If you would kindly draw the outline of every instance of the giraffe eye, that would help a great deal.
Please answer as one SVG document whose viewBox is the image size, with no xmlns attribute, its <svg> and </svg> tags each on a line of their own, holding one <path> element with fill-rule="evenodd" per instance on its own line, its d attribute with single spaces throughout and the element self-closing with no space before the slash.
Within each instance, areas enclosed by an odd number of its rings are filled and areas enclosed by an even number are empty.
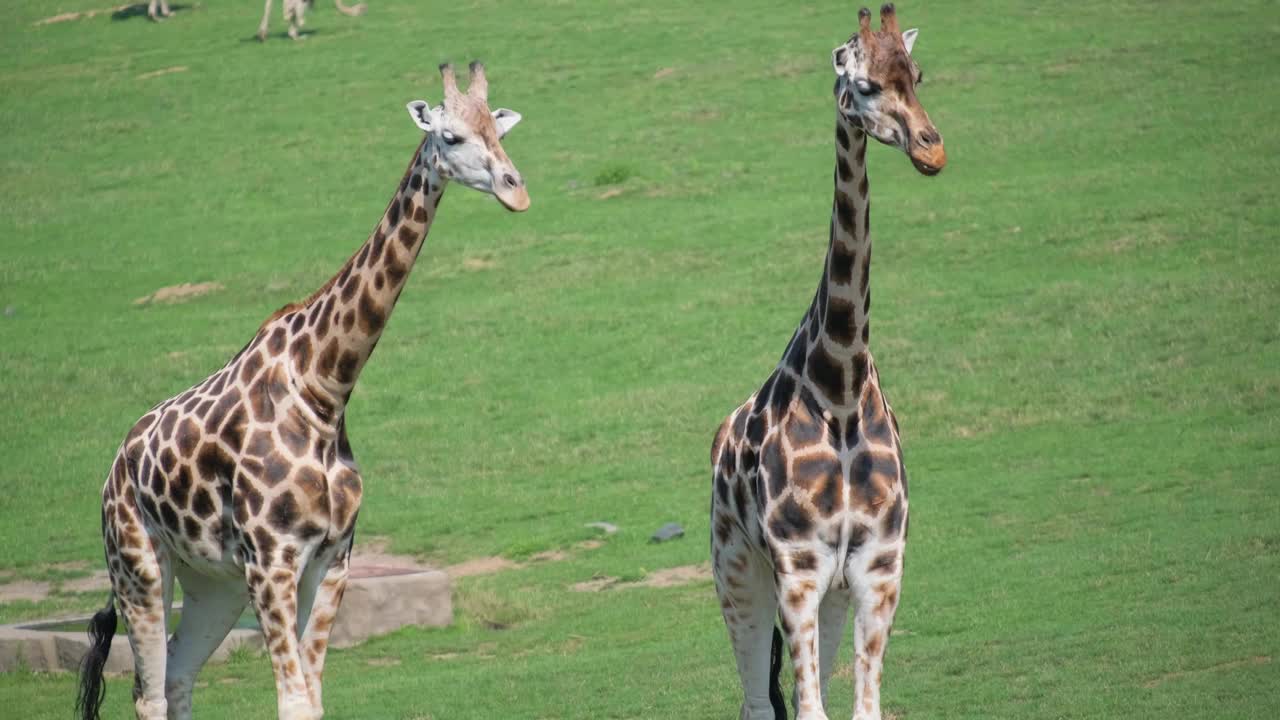
<svg viewBox="0 0 1280 720">
<path fill-rule="evenodd" d="M 450 145 L 456 145 L 463 141 L 463 138 L 448 130 L 444 130 L 441 135 L 443 140 Z"/>
<path fill-rule="evenodd" d="M 880 86 L 865 79 L 859 79 L 855 81 L 855 86 L 858 92 L 864 96 L 871 96 L 877 94 L 880 90 Z"/>
</svg>

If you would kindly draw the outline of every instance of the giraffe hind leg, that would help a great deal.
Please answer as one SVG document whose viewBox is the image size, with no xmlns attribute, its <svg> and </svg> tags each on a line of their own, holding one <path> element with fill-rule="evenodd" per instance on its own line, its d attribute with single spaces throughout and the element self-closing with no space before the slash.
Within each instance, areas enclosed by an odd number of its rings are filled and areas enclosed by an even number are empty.
<svg viewBox="0 0 1280 720">
<path fill-rule="evenodd" d="M 265 639 L 276 682 L 278 717 L 282 720 L 316 720 L 320 717 L 311 705 L 299 649 L 298 612 L 298 594 L 299 572 L 293 566 L 246 563 L 246 575 L 250 591 L 250 597 Z"/>
<path fill-rule="evenodd" d="M 734 651 L 744 695 L 739 720 L 786 720 L 786 711 L 779 693 L 771 691 L 776 683 L 773 664 L 775 625 L 778 605 L 772 570 L 752 547 L 744 532 L 729 515 L 729 508 L 719 507 L 718 497 L 713 503 L 713 526 L 712 541 L 713 575 L 723 617 Z"/>
<path fill-rule="evenodd" d="M 135 666 L 134 710 L 139 720 L 165 720 L 167 713 L 165 689 L 167 619 L 172 596 L 172 573 L 166 553 L 156 547 L 148 536 L 137 508 L 122 497 L 115 506 L 115 511 L 107 514 L 104 529 L 108 557 L 119 559 L 119 565 L 111 564 L 110 574 L 113 590 L 125 620 Z"/>
<path fill-rule="evenodd" d="M 299 601 L 300 654 L 302 659 L 309 700 L 318 717 L 323 713 L 322 696 L 322 678 L 330 634 L 346 588 L 349 570 L 350 543 L 348 539 L 346 547 L 331 559 L 321 558 L 309 565 L 300 582 Z"/>
<path fill-rule="evenodd" d="M 819 649 L 820 683 L 823 707 L 827 707 L 828 683 L 836 662 L 844 630 L 850 612 L 851 594 L 845 589 L 829 588 L 819 607 Z"/>
<path fill-rule="evenodd" d="M 193 687 L 198 673 L 234 625 L 246 606 L 248 597 L 244 582 L 238 579 L 213 578 L 199 574 L 189 568 L 179 567 L 176 571 L 183 590 L 183 607 L 178 627 L 169 643 L 166 677 L 166 697 L 170 720 L 188 720 L 191 716 Z"/>
<path fill-rule="evenodd" d="M 880 690 L 884 657 L 899 598 L 901 583 L 902 552 L 900 545 L 867 553 L 860 553 L 850 558 L 848 571 L 850 584 L 853 589 L 856 602 L 854 638 L 855 650 L 854 660 L 855 720 L 881 720 Z"/>
</svg>

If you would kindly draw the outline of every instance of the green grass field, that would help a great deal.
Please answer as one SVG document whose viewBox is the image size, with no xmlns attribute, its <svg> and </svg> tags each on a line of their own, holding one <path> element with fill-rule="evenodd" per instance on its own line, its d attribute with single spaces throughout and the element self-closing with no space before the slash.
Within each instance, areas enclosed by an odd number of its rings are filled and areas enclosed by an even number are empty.
<svg viewBox="0 0 1280 720">
<path fill-rule="evenodd" d="M 253 43 L 260 2 L 197 2 L 158 27 L 135 15 L 33 24 L 58 12 L 105 8 L 106 0 L 8 1 L 0 38 L 0 582 L 84 574 L 101 565 L 97 495 L 118 442 L 139 414 L 219 367 L 277 306 L 310 294 L 368 236 L 419 140 L 404 102 L 440 99 L 439 61 L 486 60 L 493 103 L 521 111 L 526 119 L 503 143 L 531 187 L 532 211 L 511 216 L 490 199 L 454 186 L 379 349 L 355 392 L 347 423 L 367 480 L 358 538 L 387 537 L 393 550 L 441 563 L 564 549 L 570 557 L 456 583 L 457 623 L 446 630 L 406 630 L 330 656 L 324 689 L 330 718 L 732 718 L 738 713 L 738 681 L 710 582 L 581 593 L 569 587 L 600 575 L 630 579 L 707 560 L 708 448 L 720 420 L 765 378 L 811 299 L 827 244 L 834 125 L 829 52 L 856 27 L 857 4 L 764 2 L 371 1 L 368 16 L 351 19 L 318 2 L 303 43 L 285 41 L 277 9 L 269 42 Z M 1274 718 L 1280 715 L 1280 154 L 1280 11 L 1273 2 L 899 2 L 904 27 L 918 25 L 923 102 L 945 138 L 952 163 L 938 179 L 921 179 L 898 151 L 870 150 L 875 239 L 873 349 L 902 426 L 914 493 L 904 597 L 886 666 L 885 709 L 898 718 Z M 249 653 L 205 670 L 195 700 L 202 718 L 274 718 L 275 696 L 267 658 Z M 72 676 L 0 674 L 1 716 L 69 717 Z M 66 594 L 0 606 L 0 622 L 98 607 L 104 594 Z M 134 299 L 181 282 L 220 282 L 226 289 L 180 304 L 134 305 Z M 128 677 L 109 683 L 108 717 L 131 717 Z M 830 716 L 851 714 L 847 641 Z M 598 519 L 623 528 L 598 549 L 577 548 Z M 648 533 L 668 520 L 687 526 L 683 540 L 651 546 Z"/>
</svg>

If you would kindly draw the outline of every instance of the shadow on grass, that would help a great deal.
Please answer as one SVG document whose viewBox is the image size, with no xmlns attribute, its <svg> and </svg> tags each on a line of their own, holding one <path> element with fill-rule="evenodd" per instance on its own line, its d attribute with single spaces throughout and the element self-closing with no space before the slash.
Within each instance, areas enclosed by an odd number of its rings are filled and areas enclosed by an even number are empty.
<svg viewBox="0 0 1280 720">
<path fill-rule="evenodd" d="M 268 35 L 266 40 L 260 40 L 256 34 L 248 37 L 241 40 L 242 44 L 254 43 L 255 44 L 263 43 L 274 40 L 293 40 L 288 36 L 287 29 L 279 32 Z M 298 40 L 303 40 L 319 34 L 318 30 L 300 30 Z"/>
<path fill-rule="evenodd" d="M 113 21 L 124 21 L 140 17 L 145 18 L 148 16 L 148 4 L 144 3 L 140 3 L 122 7 L 113 12 L 111 16 Z M 169 6 L 172 15 L 173 14 L 191 9 L 191 5 L 177 4 L 173 4 Z"/>
</svg>

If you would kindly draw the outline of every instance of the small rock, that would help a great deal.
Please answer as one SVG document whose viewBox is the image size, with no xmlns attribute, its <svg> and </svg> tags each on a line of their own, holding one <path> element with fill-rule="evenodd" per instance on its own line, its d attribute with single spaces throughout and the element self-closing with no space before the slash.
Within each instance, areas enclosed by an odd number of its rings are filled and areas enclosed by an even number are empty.
<svg viewBox="0 0 1280 720">
<path fill-rule="evenodd" d="M 668 523 L 657 530 L 651 537 L 651 542 L 663 542 L 684 536 L 684 528 L 678 523 Z"/>
<path fill-rule="evenodd" d="M 601 521 L 587 523 L 585 527 L 593 528 L 601 530 L 607 535 L 613 535 L 618 531 L 618 527 L 612 523 Z"/>
<path fill-rule="evenodd" d="M 3 315 L 6 317 L 13 317 L 16 313 L 16 307 L 13 305 L 9 305 L 4 308 Z"/>
</svg>

